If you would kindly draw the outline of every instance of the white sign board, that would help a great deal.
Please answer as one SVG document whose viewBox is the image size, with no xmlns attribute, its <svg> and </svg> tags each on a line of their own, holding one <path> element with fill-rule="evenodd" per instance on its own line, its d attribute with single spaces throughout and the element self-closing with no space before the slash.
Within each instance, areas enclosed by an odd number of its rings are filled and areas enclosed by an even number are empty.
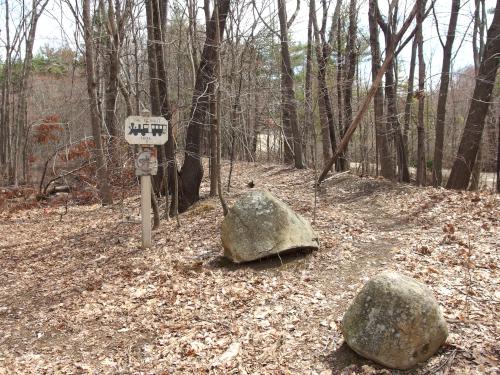
<svg viewBox="0 0 500 375">
<path fill-rule="evenodd" d="M 153 145 L 161 145 L 167 142 L 168 138 L 168 123 L 166 119 L 162 117 L 136 116 L 129 116 L 125 121 L 125 139 L 130 144 Z"/>
</svg>

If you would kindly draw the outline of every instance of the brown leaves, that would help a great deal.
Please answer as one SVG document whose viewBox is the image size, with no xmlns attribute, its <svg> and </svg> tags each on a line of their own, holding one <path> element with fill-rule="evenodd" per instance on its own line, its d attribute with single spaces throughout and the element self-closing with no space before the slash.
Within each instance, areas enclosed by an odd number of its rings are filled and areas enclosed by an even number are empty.
<svg viewBox="0 0 500 375">
<path fill-rule="evenodd" d="M 432 288 L 450 325 L 449 343 L 461 348 L 451 364 L 450 373 L 474 372 L 479 365 L 486 373 L 495 371 L 495 333 L 500 295 L 496 290 L 499 197 L 486 194 L 457 193 L 427 188 L 413 188 L 375 179 L 347 176 L 341 181 L 326 183 L 319 195 L 314 229 L 320 234 L 320 251 L 308 255 L 294 254 L 237 266 L 223 260 L 218 229 L 223 216 L 217 199 L 205 199 L 180 217 L 182 226 L 178 229 L 174 220 L 163 221 L 154 235 L 154 249 L 140 250 L 140 225 L 123 217 L 138 215 L 138 201 L 134 198 L 125 199 L 124 205 L 105 208 L 94 205 L 71 206 L 67 215 L 59 222 L 59 207 L 18 211 L 0 221 L 0 263 L 0 331 L 5 333 L 0 339 L 0 367 L 11 373 L 81 373 L 250 374 L 382 374 L 391 372 L 351 354 L 343 357 L 340 321 L 350 301 L 367 278 L 387 268 L 399 270 L 424 282 Z M 246 182 L 253 180 L 258 188 L 267 189 L 308 218 L 312 218 L 314 192 L 311 188 L 314 177 L 313 171 L 298 171 L 278 166 L 237 163 L 234 170 L 231 193 L 226 196 L 229 204 L 247 190 Z M 416 370 L 416 375 L 436 368 L 447 359 L 446 351 Z M 206 178 L 202 186 L 202 195 L 209 191 Z M 482 199 L 471 202 L 476 195 Z"/>
</svg>

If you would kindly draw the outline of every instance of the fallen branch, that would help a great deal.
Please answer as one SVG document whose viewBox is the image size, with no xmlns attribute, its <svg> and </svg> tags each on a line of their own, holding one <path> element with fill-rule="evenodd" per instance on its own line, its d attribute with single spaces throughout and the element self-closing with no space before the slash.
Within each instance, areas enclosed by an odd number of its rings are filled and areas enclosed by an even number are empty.
<svg viewBox="0 0 500 375">
<path fill-rule="evenodd" d="M 355 130 L 361 121 L 371 102 L 377 90 L 381 83 L 383 76 L 388 68 L 394 56 L 394 48 L 387 48 L 387 54 L 384 61 L 363 102 L 355 117 L 346 131 L 334 154 L 325 166 L 321 174 L 318 179 L 317 184 L 321 184 L 336 161 L 346 148 Z M 397 45 L 411 24 L 416 15 L 418 8 L 418 1 L 414 6 L 410 14 L 402 26 L 399 32 L 395 36 L 393 40 L 393 45 Z"/>
<path fill-rule="evenodd" d="M 83 163 L 83 164 L 76 168 L 72 170 L 65 173 L 59 175 L 51 179 L 45 186 L 41 194 L 43 196 L 45 196 L 47 193 L 48 188 L 50 185 L 52 183 L 58 180 L 74 173 L 81 169 L 90 164 L 90 161 L 88 160 Z"/>
</svg>

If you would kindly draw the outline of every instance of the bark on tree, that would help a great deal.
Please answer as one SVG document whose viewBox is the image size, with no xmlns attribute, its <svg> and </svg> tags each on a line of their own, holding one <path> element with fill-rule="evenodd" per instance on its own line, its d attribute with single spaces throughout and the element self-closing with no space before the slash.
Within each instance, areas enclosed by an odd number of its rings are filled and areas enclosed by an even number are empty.
<svg viewBox="0 0 500 375">
<path fill-rule="evenodd" d="M 405 182 L 410 182 L 410 175 L 408 166 L 407 155 L 405 150 L 397 108 L 397 86 L 394 74 L 394 63 L 392 59 L 385 74 L 385 91 L 387 103 L 387 129 L 392 132 L 396 150 L 399 180 Z M 374 2 L 377 15 L 377 21 L 385 35 L 386 45 L 386 53 L 397 54 L 395 51 L 397 43 L 393 43 L 398 14 L 398 1 L 391 3 L 389 9 L 388 22 L 384 21 L 378 8 L 378 2 Z"/>
<path fill-rule="evenodd" d="M 307 35 L 308 35 L 306 51 L 306 62 L 305 85 L 304 91 L 305 101 L 305 127 L 306 131 L 305 134 L 312 134 L 313 138 L 312 153 L 312 158 L 316 164 L 316 141 L 317 143 L 316 135 L 316 131 L 314 123 L 313 98 L 312 93 L 312 64 L 313 42 L 313 19 L 315 11 L 312 5 L 315 2 L 311 0 L 309 9 L 308 28 Z M 305 151 L 303 155 L 307 156 L 307 151 Z"/>
<path fill-rule="evenodd" d="M 288 31 L 289 23 L 287 16 L 285 0 L 278 0 L 278 12 L 280 27 L 281 57 L 281 82 L 282 104 L 282 119 L 285 137 L 286 137 L 284 158 L 286 163 L 294 163 L 295 168 L 304 168 L 302 152 L 302 141 L 298 123 L 297 106 L 295 97 L 294 80 L 294 73 L 292 67 L 289 49 Z"/>
<path fill-rule="evenodd" d="M 443 49 L 443 59 L 440 80 L 440 85 L 435 126 L 435 137 L 434 154 L 432 166 L 433 170 L 433 185 L 436 187 L 442 185 L 442 167 L 445 129 L 446 107 L 450 77 L 450 71 L 452 52 L 458 16 L 460 8 L 460 0 L 452 0 L 450 19 L 445 45 L 441 42 Z"/>
<path fill-rule="evenodd" d="M 416 0 L 419 8 L 416 18 L 417 22 L 417 29 L 415 39 L 416 37 L 419 64 L 418 91 L 417 141 L 417 159 L 416 184 L 421 186 L 426 184 L 426 168 L 425 145 L 424 109 L 425 99 L 425 63 L 423 55 L 423 37 L 422 26 L 425 9 L 425 0 Z"/>
<path fill-rule="evenodd" d="M 95 54 L 92 27 L 92 20 L 90 12 L 90 0 L 83 0 L 82 8 L 83 16 L 84 37 L 85 45 L 85 53 L 86 73 L 88 97 L 91 114 L 91 124 L 93 137 L 95 145 L 93 151 L 96 163 L 98 182 L 101 200 L 103 205 L 113 204 L 111 188 L 108 179 L 108 173 L 102 145 L 100 120 L 101 116 L 99 109 L 96 88 L 96 83 L 94 63 Z"/>
<path fill-rule="evenodd" d="M 343 83 L 344 87 L 344 117 L 346 126 L 342 133 L 346 131 L 352 120 L 352 115 L 353 111 L 352 106 L 352 90 L 356 69 L 357 53 L 356 49 L 357 17 L 357 7 L 356 0 L 351 0 L 349 7 L 349 22 L 346 53 L 346 66 L 347 70 L 345 79 Z M 348 147 L 340 157 L 340 170 L 345 171 L 349 169 L 349 163 L 347 153 Z"/>
<path fill-rule="evenodd" d="M 385 178 L 390 179 L 394 179 L 394 169 L 393 160 L 390 154 L 388 138 L 388 131 L 384 117 L 384 100 L 382 88 L 381 86 L 377 86 L 374 95 L 374 109 L 375 127 L 377 148 L 379 155 L 381 170 L 381 175 Z M 372 80 L 374 83 L 380 70 L 380 63 L 381 57 L 378 26 L 376 21 L 377 15 L 377 0 L 369 0 L 369 19 L 370 41 L 372 60 Z"/>
<path fill-rule="evenodd" d="M 104 3 L 102 7 L 103 12 L 102 17 L 107 20 L 106 34 L 107 34 L 104 69 L 105 79 L 105 85 L 104 100 L 105 104 L 104 121 L 110 136 L 109 151 L 113 162 L 116 163 L 118 159 L 116 147 L 119 133 L 118 128 L 116 112 L 117 101 L 119 89 L 120 55 L 124 37 L 125 27 L 131 13 L 132 2 L 128 0 L 124 3 L 122 8 L 119 2 L 115 2 L 107 0 L 107 12 Z"/>
<path fill-rule="evenodd" d="M 412 104 L 414 96 L 414 82 L 417 50 L 416 38 L 413 38 L 411 54 L 407 92 L 405 107 L 404 120 L 403 137 L 403 141 L 406 153 L 410 161 L 409 139 L 410 125 L 411 120 Z"/>
<path fill-rule="evenodd" d="M 328 163 L 331 153 L 335 151 L 337 144 L 334 119 L 330 95 L 327 83 L 327 70 L 328 60 L 331 53 L 336 31 L 338 26 L 341 5 L 342 1 L 338 1 L 334 12 L 331 26 L 328 38 L 326 36 L 327 12 L 328 7 L 325 0 L 322 0 L 323 16 L 320 29 L 317 22 L 316 11 L 312 13 L 315 41 L 315 47 L 318 66 L 317 72 L 318 88 L 318 96 L 321 126 L 324 164 Z M 315 10 L 315 1 L 311 0 L 310 6 Z"/>
<path fill-rule="evenodd" d="M 499 65 L 500 45 L 500 0 L 497 0 L 497 2 L 492 22 L 487 34 L 487 39 L 479 69 L 475 82 L 475 89 L 470 103 L 469 110 L 464 130 L 459 147 L 446 187 L 449 189 L 459 189 L 463 190 L 467 188 L 469 183 L 471 174 L 477 155 L 487 113 L 489 108 L 497 70 Z"/>
<path fill-rule="evenodd" d="M 216 16 L 213 12 L 210 22 L 206 28 L 206 39 L 196 75 L 196 81 L 192 99 L 191 114 L 187 129 L 185 155 L 184 162 L 179 177 L 179 211 L 183 212 L 194 203 L 199 200 L 199 191 L 201 182 L 203 175 L 203 169 L 200 156 L 202 131 L 209 103 L 208 86 L 212 80 L 214 75 L 214 70 L 217 62 L 216 45 Z M 229 10 L 230 0 L 221 0 L 219 3 L 219 23 L 220 37 L 221 39 Z"/>
<path fill-rule="evenodd" d="M 500 194 L 500 114 L 499 114 L 497 122 L 498 137 L 497 142 L 497 158 L 496 177 L 496 192 Z"/>
</svg>

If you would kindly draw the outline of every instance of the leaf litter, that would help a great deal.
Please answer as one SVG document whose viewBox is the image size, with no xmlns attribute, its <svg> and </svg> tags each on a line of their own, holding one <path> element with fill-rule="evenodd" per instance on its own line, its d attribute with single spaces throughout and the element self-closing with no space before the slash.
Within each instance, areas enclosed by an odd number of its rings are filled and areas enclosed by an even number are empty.
<svg viewBox="0 0 500 375">
<path fill-rule="evenodd" d="M 224 216 L 216 198 L 205 198 L 180 217 L 181 227 L 177 227 L 175 220 L 163 221 L 153 235 L 155 247 L 148 250 L 140 250 L 140 226 L 136 220 L 124 220 L 124 211 L 138 215 L 140 202 L 135 196 L 111 207 L 89 206 L 70 206 L 67 214 L 61 216 L 62 207 L 35 208 L 0 214 L 0 263 L 0 374 L 22 373 L 241 374 L 445 374 L 498 374 L 499 291 L 498 286 L 500 199 L 496 194 L 447 191 L 443 189 L 420 188 L 346 174 L 323 183 L 317 192 L 317 206 L 313 226 L 320 236 L 320 250 L 313 253 L 299 252 L 236 266 L 222 257 L 219 227 Z M 409 372 L 390 371 L 358 356 L 345 346 L 341 332 L 341 319 L 352 298 L 367 280 L 384 269 L 397 270 L 424 282 L 432 288 L 448 321 L 450 333 L 447 343 L 432 359 Z M 256 189 L 267 189 L 312 222 L 314 214 L 314 171 L 294 170 L 282 166 L 238 163 L 234 167 L 232 187 L 226 198 L 230 204 L 248 190 L 248 181 L 254 181 Z M 202 196 L 208 195 L 209 181 L 205 178 L 202 185 Z"/>
</svg>

